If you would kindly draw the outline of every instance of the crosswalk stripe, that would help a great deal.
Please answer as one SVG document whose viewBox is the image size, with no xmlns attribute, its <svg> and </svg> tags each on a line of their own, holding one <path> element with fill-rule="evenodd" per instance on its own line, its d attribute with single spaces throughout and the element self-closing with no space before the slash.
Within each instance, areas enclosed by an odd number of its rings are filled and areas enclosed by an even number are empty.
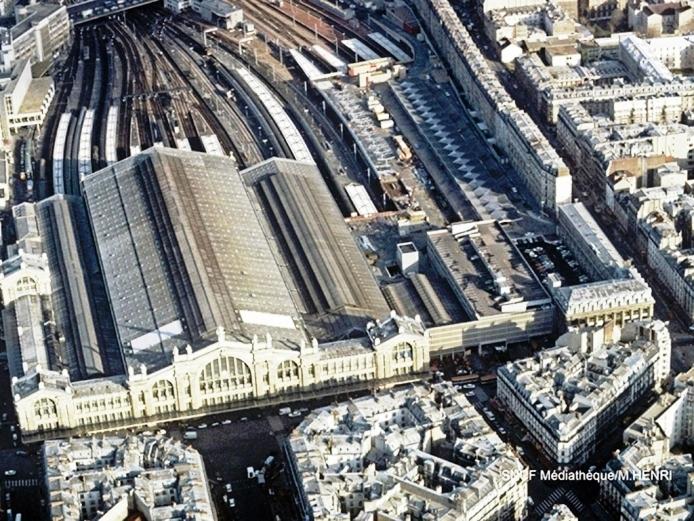
<svg viewBox="0 0 694 521">
<path fill-rule="evenodd" d="M 31 487 L 39 485 L 39 480 L 36 478 L 29 478 L 27 479 L 22 479 L 4 480 L 5 487 L 12 488 L 16 488 Z"/>
</svg>

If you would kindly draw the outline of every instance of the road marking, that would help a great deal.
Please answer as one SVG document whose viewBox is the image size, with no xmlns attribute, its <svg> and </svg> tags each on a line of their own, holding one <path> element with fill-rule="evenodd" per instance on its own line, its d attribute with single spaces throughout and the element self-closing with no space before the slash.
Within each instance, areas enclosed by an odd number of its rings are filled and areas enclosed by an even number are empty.
<svg viewBox="0 0 694 521">
<path fill-rule="evenodd" d="M 38 486 L 39 482 L 38 478 L 31 478 L 27 479 L 18 479 L 4 480 L 3 484 L 7 488 L 18 488 L 33 487 Z"/>
<path fill-rule="evenodd" d="M 284 427 L 281 418 L 278 416 L 270 416 L 267 418 L 269 424 L 274 432 L 280 432 L 284 431 Z"/>
</svg>

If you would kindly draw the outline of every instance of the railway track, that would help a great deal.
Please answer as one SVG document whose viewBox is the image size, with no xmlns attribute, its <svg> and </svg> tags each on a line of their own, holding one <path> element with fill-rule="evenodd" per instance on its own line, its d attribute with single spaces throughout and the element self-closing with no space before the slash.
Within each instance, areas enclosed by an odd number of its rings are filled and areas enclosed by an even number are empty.
<svg viewBox="0 0 694 521">
<path fill-rule="evenodd" d="M 63 182 L 66 194 L 78 194 L 80 181 L 79 166 L 79 156 L 81 132 L 87 109 L 91 104 L 93 88 L 83 88 L 86 86 L 93 87 L 96 67 L 96 56 L 97 38 L 92 27 L 87 32 L 86 41 L 82 48 L 82 77 L 79 83 L 74 83 L 73 87 L 77 86 L 79 90 L 71 93 L 71 102 L 76 99 L 75 112 L 76 117 L 72 118 L 66 141 L 65 154 L 66 162 L 63 171 L 64 178 Z"/>
<path fill-rule="evenodd" d="M 130 155 L 130 138 L 129 123 L 132 116 L 132 99 L 133 85 L 134 81 L 131 75 L 127 75 L 128 65 L 124 43 L 117 39 L 114 30 L 114 48 L 116 53 L 119 57 L 122 69 L 121 87 L 120 90 L 121 95 L 119 100 L 120 106 L 118 121 L 117 154 L 118 161 Z"/>
<path fill-rule="evenodd" d="M 92 97 L 92 107 L 95 111 L 95 118 L 96 126 L 99 130 L 97 134 L 92 136 L 92 147 L 97 146 L 98 156 L 92 158 L 92 170 L 96 171 L 106 165 L 107 127 L 107 117 L 110 106 L 110 98 L 113 91 L 114 68 L 112 51 L 110 43 L 111 43 L 107 33 L 97 38 L 98 52 L 100 56 L 101 72 L 100 90 L 95 88 Z"/>
<path fill-rule="evenodd" d="M 58 130 L 58 126 L 61 115 L 66 111 L 68 102 L 73 85 L 75 75 L 77 71 L 81 49 L 81 38 L 75 38 L 75 42 L 69 52 L 63 66 L 61 73 L 63 80 L 60 85 L 59 90 L 55 98 L 55 107 L 50 117 L 45 126 L 45 132 L 42 138 L 40 157 L 45 160 L 43 171 L 39 173 L 39 180 L 37 184 L 37 195 L 39 200 L 49 196 L 53 191 L 53 174 L 52 170 L 53 150 Z M 66 82 L 65 78 L 70 78 Z"/>
<path fill-rule="evenodd" d="M 274 155 L 286 155 L 284 140 L 263 108 L 243 93 L 244 88 L 232 72 L 217 60 L 206 56 L 189 35 L 156 11 L 153 15 L 140 16 L 128 21 L 115 20 L 81 28 L 62 70 L 66 78 L 60 85 L 52 124 L 44 138 L 42 157 L 52 160 L 52 148 L 61 114 L 72 110 L 73 116 L 66 128 L 63 176 L 65 193 L 79 193 L 80 175 L 88 175 L 84 163 L 89 160 L 89 172 L 131 155 L 131 145 L 140 149 L 161 145 L 204 151 L 203 141 L 197 130 L 216 135 L 222 153 L 234 155 L 242 168 Z M 298 29 L 291 35 L 291 44 L 309 44 L 310 31 Z M 263 7 L 256 12 L 279 30 L 281 24 L 277 15 L 270 16 L 271 10 Z M 90 133 L 83 123 L 92 117 L 93 110 L 94 128 Z M 114 106 L 118 107 L 117 120 L 108 117 Z M 116 124 L 115 153 L 113 137 L 106 139 Z"/>
<path fill-rule="evenodd" d="M 247 119 L 236 105 L 223 97 L 210 78 L 205 74 L 203 58 L 197 55 L 197 62 L 186 43 L 190 43 L 190 36 L 180 29 L 168 23 L 165 31 L 167 46 L 160 40 L 159 45 L 169 57 L 172 64 L 180 70 L 182 65 L 188 67 L 189 71 L 195 75 L 200 92 L 196 92 L 197 109 L 207 124 L 218 137 L 226 153 L 233 152 L 239 162 L 243 166 L 248 166 L 264 159 L 258 139 L 249 127 Z M 231 138 L 215 111 L 210 108 L 211 103 L 216 104 L 218 109 L 228 116 L 228 125 L 235 130 L 235 139 Z M 176 56 L 172 56 L 168 48 L 169 43 L 177 50 Z M 245 146 L 238 146 L 237 142 L 241 142 Z"/>
<path fill-rule="evenodd" d="M 137 123 L 139 141 L 142 150 L 155 144 L 150 123 L 146 97 L 151 90 L 150 72 L 145 69 L 138 49 L 134 42 L 135 36 L 118 21 L 113 27 L 124 47 L 126 59 L 132 82 L 130 90 L 131 109 L 130 122 L 134 118 Z"/>
<path fill-rule="evenodd" d="M 248 1 L 244 3 L 244 13 L 255 25 L 258 31 L 278 44 L 287 49 L 313 45 L 315 43 L 315 34 L 308 31 L 299 24 L 297 24 L 289 15 L 288 19 L 277 15 L 275 10 L 271 9 L 268 4 L 264 3 Z"/>
<path fill-rule="evenodd" d="M 345 58 L 353 56 L 353 51 L 339 45 L 342 40 L 349 38 L 354 38 L 366 43 L 368 42 L 368 31 L 351 27 L 347 21 L 326 10 L 322 10 L 312 3 L 301 0 L 284 1 L 281 6 L 276 3 L 269 3 L 264 0 L 243 0 L 242 4 L 247 11 L 259 13 L 261 24 L 272 24 L 272 31 L 268 36 L 272 38 L 278 35 L 293 35 L 293 44 L 285 45 L 287 49 L 303 47 L 307 47 L 320 42 L 331 48 L 341 48 Z M 287 41 L 288 36 L 282 38 Z"/>
</svg>

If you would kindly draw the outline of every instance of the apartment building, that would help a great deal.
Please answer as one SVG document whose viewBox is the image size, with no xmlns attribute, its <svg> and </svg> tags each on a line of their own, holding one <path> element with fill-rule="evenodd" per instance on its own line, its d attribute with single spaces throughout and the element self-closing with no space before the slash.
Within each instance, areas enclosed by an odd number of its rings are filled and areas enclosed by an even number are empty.
<svg viewBox="0 0 694 521">
<path fill-rule="evenodd" d="M 608 463 L 604 470 L 613 475 L 613 479 L 600 480 L 600 500 L 603 506 L 618 519 L 625 521 L 635 521 L 645 519 L 686 520 L 694 516 L 694 461 L 691 454 L 681 450 L 691 445 L 694 440 L 694 369 L 676 376 L 672 392 L 664 394 L 623 432 L 624 447 Z"/>
<path fill-rule="evenodd" d="M 633 404 L 660 388 L 669 372 L 670 362 L 670 337 L 666 325 L 659 321 L 646 322 L 630 322 L 621 327 L 609 324 L 600 328 L 572 329 L 557 340 L 556 347 L 542 351 L 532 357 L 510 362 L 498 369 L 497 390 L 498 397 L 526 428 L 530 437 L 551 466 L 572 468 L 585 463 L 605 436 Z"/>
<path fill-rule="evenodd" d="M 571 178 L 569 170 L 527 113 L 519 109 L 499 81 L 468 32 L 447 0 L 417 0 L 414 5 L 423 22 L 423 26 L 449 66 L 453 76 L 469 105 L 474 107 L 480 121 L 495 140 L 506 161 L 517 172 L 538 206 L 554 215 L 557 206 L 571 200 Z"/>
<path fill-rule="evenodd" d="M 141 434 L 124 437 L 108 436 L 55 440 L 49 440 L 42 446 L 42 459 L 49 514 L 48 519 L 55 521 L 77 521 L 89 519 L 122 520 L 134 514 L 153 520 L 196 519 L 215 519 L 216 515 L 202 457 L 194 448 L 162 435 Z"/>
<path fill-rule="evenodd" d="M 292 481 L 297 489 L 300 507 L 305 517 L 319 521 L 371 518 L 375 516 L 399 519 L 411 516 L 416 518 L 461 519 L 472 521 L 501 518 L 511 520 L 524 518 L 527 498 L 528 473 L 525 466 L 509 446 L 498 437 L 466 398 L 449 383 L 433 384 L 420 383 L 409 387 L 401 387 L 313 411 L 290 435 L 285 446 Z M 444 447 L 449 457 L 434 456 Z"/>
</svg>

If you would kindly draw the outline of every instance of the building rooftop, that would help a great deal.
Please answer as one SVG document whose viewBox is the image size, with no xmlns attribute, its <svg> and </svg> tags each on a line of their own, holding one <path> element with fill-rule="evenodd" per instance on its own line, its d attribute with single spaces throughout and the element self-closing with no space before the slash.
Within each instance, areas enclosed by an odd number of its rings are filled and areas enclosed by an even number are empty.
<svg viewBox="0 0 694 521">
<path fill-rule="evenodd" d="M 7 351 L 8 369 L 12 377 L 20 377 L 29 372 L 37 366 L 47 369 L 55 362 L 49 355 L 50 351 L 44 329 L 44 311 L 51 305 L 48 297 L 33 294 L 20 296 L 12 302 L 3 314 L 3 324 L 6 336 L 7 345 L 13 347 Z"/>
<path fill-rule="evenodd" d="M 625 430 L 623 436 L 625 447 L 607 463 L 605 470 L 617 474 L 610 483 L 620 494 L 621 508 L 633 513 L 635 519 L 690 519 L 694 513 L 694 460 L 687 450 L 694 440 L 691 430 L 687 428 L 694 417 L 694 368 L 686 373 L 682 373 L 675 378 L 673 394 L 664 394 Z M 670 472 L 670 479 L 660 481 L 647 473 L 654 470 Z"/>
<path fill-rule="evenodd" d="M 631 35 L 624 38 L 620 41 L 620 50 L 638 65 L 640 75 L 645 79 L 650 79 L 654 81 L 669 82 L 673 80 L 674 76 L 664 64 L 652 54 L 649 44 L 644 40 L 634 35 Z"/>
<path fill-rule="evenodd" d="M 214 14 L 221 17 L 227 17 L 240 9 L 240 8 L 231 3 L 224 0 L 204 0 L 204 6 L 208 9 Z"/>
<path fill-rule="evenodd" d="M 17 17 L 17 23 L 11 27 L 11 35 L 13 40 L 19 39 L 23 36 L 34 26 L 42 20 L 52 15 L 57 11 L 64 8 L 61 4 L 45 3 L 36 3 L 34 4 L 21 6 L 20 9 L 24 12 Z"/>
<path fill-rule="evenodd" d="M 227 335 L 249 341 L 255 335 L 272 334 L 276 344 L 296 348 L 304 337 L 299 314 L 262 226 L 233 160 L 229 158 L 164 148 L 152 148 L 84 178 L 83 191 L 117 331 L 127 361 L 137 366 L 144 364 L 150 371 L 169 364 L 174 347 L 204 344 L 213 337 L 218 326 L 224 327 Z"/>
<path fill-rule="evenodd" d="M 39 233 L 43 248 L 46 253 L 51 277 L 52 301 L 56 322 L 64 339 L 70 373 L 74 380 L 102 374 L 115 374 L 123 372 L 122 358 L 112 317 L 107 307 L 100 304 L 107 301 L 106 292 L 98 261 L 94 253 L 94 243 L 86 212 L 81 199 L 75 196 L 57 195 L 43 200 L 36 205 L 38 215 Z"/>
<path fill-rule="evenodd" d="M 549 304 L 550 299 L 542 286 L 524 262 L 513 244 L 500 225 L 496 223 L 477 223 L 470 230 L 459 235 L 447 230 L 439 230 L 428 233 L 429 252 L 436 256 L 437 266 L 463 304 L 477 318 L 518 309 L 518 305 L 531 306 Z"/>
<path fill-rule="evenodd" d="M 33 114 L 41 111 L 49 93 L 54 87 L 54 80 L 50 77 L 33 78 L 32 80 L 26 94 L 21 103 L 17 116 L 25 114 Z"/>
<path fill-rule="evenodd" d="M 47 441 L 42 450 L 49 496 L 51 519 L 91 519 L 100 512 L 107 517 L 110 510 L 115 514 L 118 505 L 127 502 L 147 518 L 162 521 L 189 519 L 214 519 L 215 515 L 202 458 L 198 452 L 182 443 L 160 435 L 138 435 L 124 438 L 112 436 L 106 437 Z M 134 501 L 129 498 L 132 493 Z"/>
<path fill-rule="evenodd" d="M 450 384 L 422 384 L 399 388 L 313 411 L 292 433 L 287 441 L 291 456 L 291 466 L 300 487 L 302 505 L 317 520 L 341 520 L 345 510 L 353 519 L 376 512 L 399 520 L 414 510 L 425 516 L 428 512 L 438 520 L 452 521 L 469 512 L 482 508 L 494 496 L 498 510 L 516 510 L 527 498 L 527 484 L 523 464 L 512 451 L 491 429 L 465 397 Z M 364 502 L 354 502 L 347 500 L 354 494 L 364 495 Z M 449 457 L 433 456 L 434 451 Z"/>
<path fill-rule="evenodd" d="M 556 504 L 543 516 L 541 521 L 574 521 L 578 519 L 566 505 L 559 503 L 561 504 Z"/>
<path fill-rule="evenodd" d="M 573 237 L 580 237 L 591 256 L 595 258 L 602 267 L 604 279 L 620 276 L 623 272 L 626 265 L 625 261 L 591 215 L 583 203 L 562 204 L 559 208 L 559 221 L 562 226 L 574 229 L 569 231 Z"/>
<path fill-rule="evenodd" d="M 658 363 L 658 367 L 666 367 L 665 374 L 669 371 L 670 338 L 663 323 L 656 321 L 648 324 L 628 323 L 615 337 L 609 328 L 584 329 L 579 331 L 571 331 L 557 340 L 557 347 L 542 351 L 531 357 L 510 362 L 498 369 L 499 377 L 504 379 L 533 406 L 544 425 L 561 440 L 569 439 L 603 409 L 607 407 L 651 364 Z M 652 330 L 654 334 L 652 341 L 648 336 Z M 641 327 L 645 327 L 647 331 L 642 333 Z"/>
<path fill-rule="evenodd" d="M 594 310 L 598 307 L 609 308 L 615 301 L 623 305 L 633 302 L 650 303 L 654 302 L 650 288 L 643 280 L 635 278 L 626 278 L 624 279 L 612 279 L 556 288 L 552 290 L 559 305 L 565 314 L 569 315 L 590 309 Z"/>
<path fill-rule="evenodd" d="M 254 204 L 263 216 L 272 237 L 271 246 L 277 249 L 287 268 L 283 273 L 290 280 L 289 285 L 295 291 L 303 313 L 311 317 L 305 322 L 318 325 L 317 320 L 322 324 L 322 334 L 315 335 L 332 337 L 344 334 L 355 328 L 362 329 L 368 321 L 388 317 L 389 309 L 363 254 L 359 248 L 319 171 L 315 164 L 282 159 L 270 159 L 243 171 L 242 176 L 247 186 L 252 187 Z"/>
</svg>

